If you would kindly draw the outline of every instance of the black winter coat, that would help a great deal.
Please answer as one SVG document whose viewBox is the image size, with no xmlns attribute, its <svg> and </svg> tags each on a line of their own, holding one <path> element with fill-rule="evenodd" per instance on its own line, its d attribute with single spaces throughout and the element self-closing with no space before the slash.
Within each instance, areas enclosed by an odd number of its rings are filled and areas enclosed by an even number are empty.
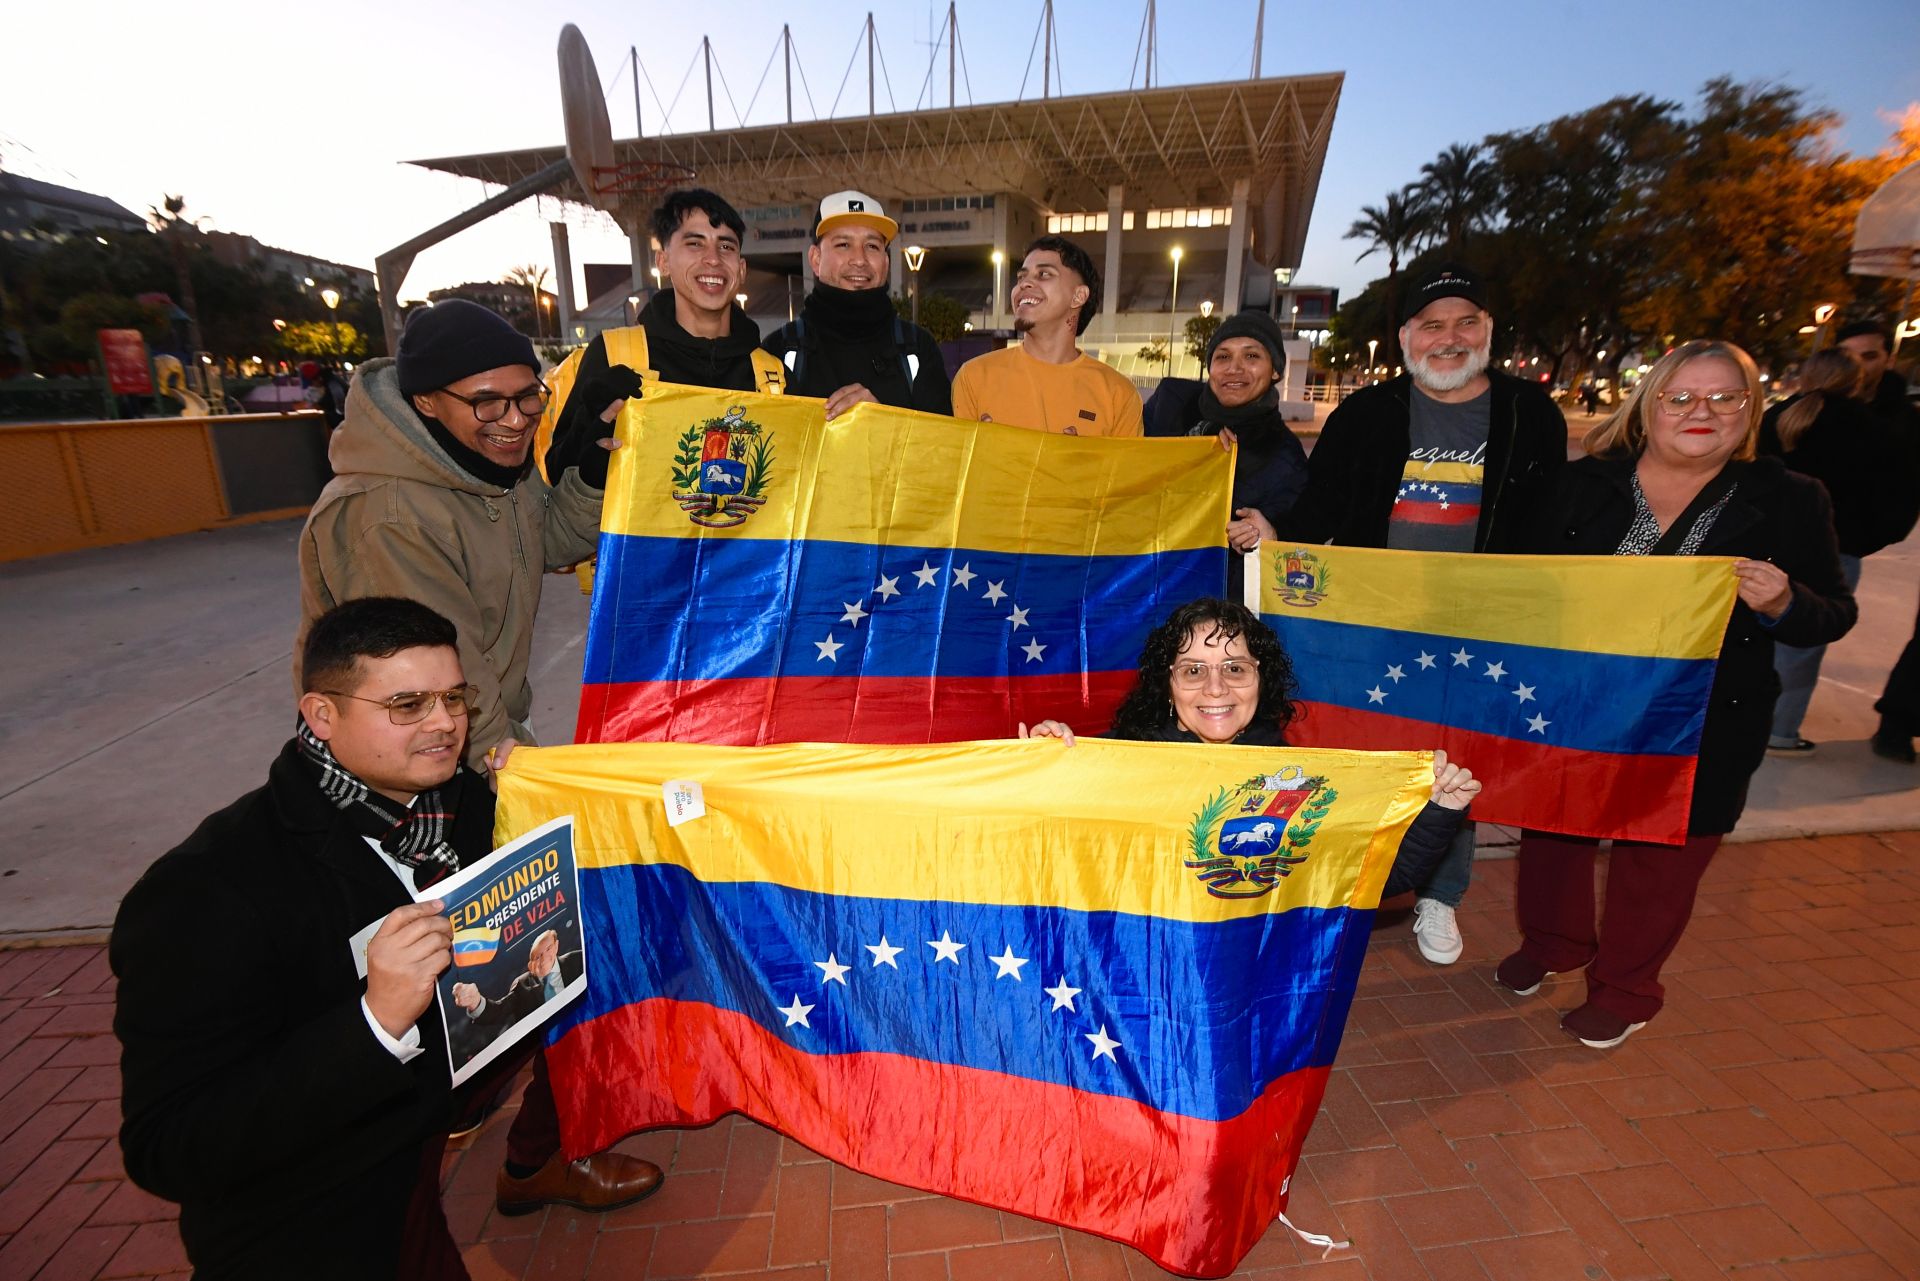
<svg viewBox="0 0 1920 1281">
<path fill-rule="evenodd" d="M 1772 662 L 1775 642 L 1807 647 L 1839 640 L 1854 625 L 1858 607 L 1841 574 L 1828 497 L 1819 483 L 1791 472 L 1775 458 L 1727 464 L 1738 486 L 1697 554 L 1772 561 L 1790 577 L 1794 601 L 1771 628 L 1743 603 L 1736 600 L 1721 649 L 1700 746 L 1689 823 L 1690 835 L 1722 834 L 1732 830 L 1744 809 L 1750 778 L 1763 760 L 1780 683 Z M 1586 458 L 1567 465 L 1532 532 L 1530 550 L 1552 554 L 1612 555 L 1631 527 L 1635 510 L 1630 486 L 1635 460 Z"/>
<path fill-rule="evenodd" d="M 1404 375 L 1353 393 L 1330 414 L 1309 459 L 1309 483 L 1284 523 L 1275 523 L 1282 539 L 1365 547 L 1387 547 L 1391 513 L 1410 449 L 1411 396 L 1417 394 L 1410 375 Z M 1568 440 L 1564 417 L 1548 395 L 1536 385 L 1489 369 L 1492 399 L 1481 508 L 1473 549 L 1482 552 L 1520 552 L 1533 512 L 1565 465 Z"/>
<path fill-rule="evenodd" d="M 897 318 L 889 307 L 878 323 L 856 333 L 838 324 L 831 309 L 816 305 L 819 288 L 807 300 L 800 319 L 777 330 L 760 346 L 780 359 L 789 371 L 787 394 L 825 399 L 844 386 L 864 385 L 880 403 L 947 416 L 953 414 L 950 381 L 938 343 L 927 330 Z"/>
<path fill-rule="evenodd" d="M 403 1065 L 375 1037 L 359 1005 L 365 989 L 349 950 L 350 937 L 411 899 L 397 878 L 311 782 L 290 743 L 271 768 L 268 784 L 206 819 L 181 845 L 158 860 L 129 891 L 118 913 L 108 953 L 118 982 L 114 1029 L 122 1044 L 124 1161 L 133 1183 L 181 1206 L 180 1232 L 198 1278 L 394 1277 L 404 1218 L 426 1140 L 448 1128 L 453 1102 L 442 1021 L 431 1005 L 418 1022 L 423 1052 Z M 461 772 L 452 843 L 466 865 L 492 850 L 493 796 L 477 775 Z"/>
<path fill-rule="evenodd" d="M 1862 558 L 1905 538 L 1920 515 L 1920 475 L 1916 475 L 1912 447 L 1862 401 L 1824 394 L 1818 415 L 1797 438 L 1792 449 L 1782 449 L 1777 422 L 1787 408 L 1802 400 L 1799 396 L 1769 409 L 1762 422 L 1758 444 L 1760 454 L 1779 457 L 1793 471 L 1819 479 L 1828 490 L 1840 552 Z"/>
</svg>

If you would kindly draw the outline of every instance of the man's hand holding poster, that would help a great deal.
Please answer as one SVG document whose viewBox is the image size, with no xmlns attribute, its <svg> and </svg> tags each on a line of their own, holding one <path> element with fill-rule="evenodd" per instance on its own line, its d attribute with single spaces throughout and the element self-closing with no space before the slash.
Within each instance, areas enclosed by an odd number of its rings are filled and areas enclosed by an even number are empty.
<svg viewBox="0 0 1920 1281">
<path fill-rule="evenodd" d="M 563 1005 L 585 990 L 587 983 L 571 816 L 542 825 L 455 877 L 436 883 L 421 896 L 441 899 L 453 931 L 453 964 L 439 979 L 440 1008 L 446 1026 L 453 1084 L 460 1085 L 534 1030 Z"/>
</svg>

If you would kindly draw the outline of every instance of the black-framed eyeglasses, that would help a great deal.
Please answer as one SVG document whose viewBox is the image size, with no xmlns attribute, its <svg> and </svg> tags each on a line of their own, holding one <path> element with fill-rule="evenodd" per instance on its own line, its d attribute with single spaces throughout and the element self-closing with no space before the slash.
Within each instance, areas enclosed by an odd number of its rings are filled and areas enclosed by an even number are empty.
<svg viewBox="0 0 1920 1281">
<path fill-rule="evenodd" d="M 468 406 L 479 423 L 488 424 L 499 421 L 505 416 L 509 405 L 517 407 L 521 414 L 528 419 L 537 418 L 543 411 L 551 393 L 544 383 L 537 380 L 533 386 L 511 396 L 489 394 L 470 398 L 443 388 L 442 393 Z"/>
<path fill-rule="evenodd" d="M 449 715 L 457 719 L 468 715 L 479 690 L 469 683 L 442 691 L 402 692 L 385 699 L 375 699 L 338 691 L 319 691 L 333 697 L 343 697 L 384 706 L 392 723 L 401 726 L 417 723 L 429 716 L 437 704 L 444 703 Z"/>
<path fill-rule="evenodd" d="M 1703 394 L 1686 391 L 1663 392 L 1659 393 L 1658 398 L 1668 414 L 1675 416 L 1684 416 L 1690 413 L 1696 405 L 1704 404 L 1713 415 L 1720 416 L 1732 416 L 1746 407 L 1749 397 L 1747 391 L 1720 391 Z"/>
</svg>

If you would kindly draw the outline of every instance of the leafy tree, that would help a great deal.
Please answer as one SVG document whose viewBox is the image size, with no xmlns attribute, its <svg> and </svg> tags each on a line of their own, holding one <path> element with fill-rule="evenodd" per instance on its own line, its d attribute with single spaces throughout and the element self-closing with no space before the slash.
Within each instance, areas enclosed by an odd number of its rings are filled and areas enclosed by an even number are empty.
<svg viewBox="0 0 1920 1281">
<path fill-rule="evenodd" d="M 1207 346 L 1225 319 L 1217 313 L 1213 315 L 1196 315 L 1189 318 L 1184 327 L 1186 341 L 1185 350 L 1196 362 L 1204 364 Z"/>
<path fill-rule="evenodd" d="M 1384 251 L 1389 256 L 1386 298 L 1388 316 L 1396 315 L 1398 310 L 1400 260 L 1428 236 L 1431 225 L 1423 199 L 1417 187 L 1411 185 L 1398 192 L 1389 194 L 1382 206 L 1363 206 L 1360 218 L 1353 222 L 1343 238 L 1367 240 L 1370 244 L 1355 260 L 1361 260 L 1377 251 Z M 1397 341 L 1397 330 L 1389 329 L 1380 336 L 1391 360 Z"/>
<path fill-rule="evenodd" d="M 303 321 L 288 324 L 279 336 L 281 347 L 295 356 L 334 361 L 359 359 L 365 355 L 367 348 L 366 340 L 356 326 L 348 322 Z"/>
<path fill-rule="evenodd" d="M 1469 233 L 1485 225 L 1493 205 L 1494 185 L 1492 166 L 1482 159 L 1480 147 L 1455 143 L 1444 150 L 1436 160 L 1423 164 L 1418 188 L 1421 206 L 1427 210 L 1433 232 L 1442 235 L 1448 257 L 1457 257 L 1465 248 Z"/>
<path fill-rule="evenodd" d="M 161 206 L 149 208 L 149 219 L 167 246 L 173 263 L 179 291 L 179 303 L 187 315 L 188 344 L 193 351 L 202 350 L 203 344 L 198 319 L 199 311 L 189 263 L 190 257 L 202 234 L 197 219 L 188 219 L 185 214 L 186 201 L 183 195 L 165 195 Z"/>
<path fill-rule="evenodd" d="M 923 292 L 920 299 L 919 323 L 938 342 L 956 341 L 964 332 L 969 310 L 958 301 L 944 294 Z M 912 301 L 905 293 L 896 293 L 892 299 L 896 313 L 902 317 L 912 319 Z"/>
<path fill-rule="evenodd" d="M 1165 364 L 1169 363 L 1169 351 L 1167 339 L 1162 338 L 1156 338 L 1136 351 L 1136 357 L 1149 363 L 1158 363 Z"/>
<path fill-rule="evenodd" d="M 548 279 L 548 269 L 536 264 L 526 264 L 510 269 L 503 278 L 503 283 L 523 286 L 528 289 L 535 330 L 536 339 L 544 336 L 542 317 L 541 295 Z"/>
</svg>

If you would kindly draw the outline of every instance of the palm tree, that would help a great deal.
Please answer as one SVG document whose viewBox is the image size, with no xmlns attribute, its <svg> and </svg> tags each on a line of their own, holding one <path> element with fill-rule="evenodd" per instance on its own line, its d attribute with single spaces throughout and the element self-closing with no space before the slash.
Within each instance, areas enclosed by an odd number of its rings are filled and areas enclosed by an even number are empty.
<svg viewBox="0 0 1920 1281">
<path fill-rule="evenodd" d="M 1384 250 L 1390 258 L 1386 298 L 1389 326 L 1384 340 L 1390 357 L 1396 352 L 1396 330 L 1392 322 L 1398 314 L 1398 270 L 1401 257 L 1410 252 L 1427 236 L 1430 226 L 1429 216 L 1418 188 L 1410 185 L 1399 192 L 1389 193 L 1383 207 L 1363 206 L 1360 217 L 1353 222 L 1343 238 L 1369 240 L 1371 244 L 1355 260 L 1360 261 L 1375 251 Z"/>
<path fill-rule="evenodd" d="M 526 264 L 509 269 L 504 278 L 506 282 L 527 287 L 530 291 L 537 339 L 543 335 L 541 316 L 541 299 L 549 270 L 536 264 Z"/>
<path fill-rule="evenodd" d="M 199 220 L 184 216 L 186 202 L 183 195 L 165 195 L 161 207 L 149 207 L 149 219 L 168 247 L 175 268 L 181 308 L 186 313 L 190 354 L 202 350 L 196 298 L 193 287 L 189 263 L 189 238 L 200 235 Z"/>
<path fill-rule="evenodd" d="M 1455 144 L 1448 147 L 1433 161 L 1422 166 L 1422 177 L 1418 187 L 1436 230 L 1444 230 L 1448 256 L 1456 255 L 1463 249 L 1470 232 L 1485 224 L 1487 210 L 1492 198 L 1492 166 L 1480 157 L 1481 147 Z"/>
</svg>

